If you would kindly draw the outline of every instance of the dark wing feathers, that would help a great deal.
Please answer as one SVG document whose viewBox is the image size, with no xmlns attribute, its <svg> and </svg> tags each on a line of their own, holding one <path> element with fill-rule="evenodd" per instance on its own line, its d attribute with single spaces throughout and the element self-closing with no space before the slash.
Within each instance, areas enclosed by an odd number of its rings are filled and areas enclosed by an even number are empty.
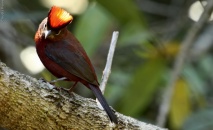
<svg viewBox="0 0 213 130">
<path fill-rule="evenodd" d="M 55 42 L 56 43 L 47 44 L 46 48 L 45 49 L 45 53 L 48 57 L 49 58 L 55 62 L 67 71 L 73 75 L 74 75 L 90 83 L 94 84 L 97 81 L 96 76 L 93 71 L 93 70 L 87 61 L 86 57 L 83 54 L 83 53 L 76 51 L 78 48 L 78 46 L 72 44 L 65 40 L 64 40 L 59 43 Z"/>
</svg>

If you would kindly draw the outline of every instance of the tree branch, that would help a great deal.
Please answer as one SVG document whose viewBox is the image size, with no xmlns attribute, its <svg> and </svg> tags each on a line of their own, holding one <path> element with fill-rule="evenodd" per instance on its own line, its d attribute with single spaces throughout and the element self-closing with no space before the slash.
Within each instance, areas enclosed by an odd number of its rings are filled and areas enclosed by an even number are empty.
<svg viewBox="0 0 213 130">
<path fill-rule="evenodd" d="M 104 93 L 108 79 L 111 72 L 111 69 L 113 58 L 116 45 L 119 33 L 118 31 L 114 31 L 112 37 L 110 47 L 108 54 L 107 60 L 105 68 L 103 72 L 102 79 L 102 81 L 100 85 L 100 88 L 103 94 L 104 94 Z"/>
<path fill-rule="evenodd" d="M 199 34 L 199 33 L 204 26 L 208 21 L 212 13 L 213 7 L 213 2 L 212 0 L 208 0 L 207 6 L 206 7 L 198 22 L 197 22 L 192 26 L 182 43 L 182 45 L 179 54 L 178 54 L 174 64 L 174 68 L 171 74 L 171 79 L 168 83 L 165 93 L 163 97 L 163 100 L 159 110 L 159 114 L 157 118 L 157 125 L 163 127 L 166 121 L 167 116 L 169 111 L 171 101 L 173 94 L 174 89 L 176 81 L 177 81 L 184 65 L 184 63 L 188 55 L 189 50 L 191 46 Z"/>
<path fill-rule="evenodd" d="M 58 91 L 51 85 L 47 83 L 39 82 L 34 78 L 21 74 L 17 71 L 13 71 L 4 64 L 0 62 L 0 116 L 1 114 L 0 123 L 0 127 L 12 130 L 23 129 L 31 130 L 34 129 L 52 130 L 53 129 L 57 130 L 78 129 L 130 129 L 138 130 L 136 129 L 153 130 L 163 130 L 163 129 L 152 125 L 141 122 L 129 117 L 123 115 L 116 112 L 119 122 L 119 124 L 114 128 L 110 125 L 110 121 L 107 116 L 105 112 L 97 107 L 96 103 L 93 99 L 84 98 L 75 94 L 71 96 L 65 91 Z"/>
</svg>

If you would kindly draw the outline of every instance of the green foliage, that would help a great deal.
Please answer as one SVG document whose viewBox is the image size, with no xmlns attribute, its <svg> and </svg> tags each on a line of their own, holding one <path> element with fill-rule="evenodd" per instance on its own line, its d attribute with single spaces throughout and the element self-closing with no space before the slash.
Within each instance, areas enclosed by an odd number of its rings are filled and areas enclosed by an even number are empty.
<svg viewBox="0 0 213 130">
<path fill-rule="evenodd" d="M 132 0 L 114 0 L 113 2 L 108 0 L 97 0 L 98 3 L 103 7 L 118 21 L 120 26 L 121 26 L 120 36 L 119 37 L 120 41 L 119 43 L 123 45 L 124 44 L 141 44 L 150 37 L 150 35 L 147 30 L 146 31 L 147 26 L 146 22 L 143 16 L 142 12 L 140 12 L 138 8 Z"/>
<path fill-rule="evenodd" d="M 112 21 L 111 20 L 112 18 L 106 13 L 105 13 L 103 9 L 99 6 L 90 5 L 86 12 L 84 13 L 78 21 L 76 27 L 75 25 L 75 30 L 74 32 L 76 36 L 82 44 L 86 50 L 88 54 L 88 55 L 92 55 L 92 53 L 94 53 L 98 46 L 100 46 L 101 43 L 106 36 L 106 33 L 108 30 Z"/>
<path fill-rule="evenodd" d="M 125 88 L 125 93 L 120 101 L 121 102 L 119 106 L 121 112 L 127 114 L 127 115 L 131 115 L 135 117 L 139 117 L 139 113 L 143 112 L 155 97 L 153 96 L 159 88 L 159 82 L 160 82 L 162 78 L 162 74 L 164 73 L 166 64 L 164 60 L 162 59 L 152 59 L 143 64 L 138 68 L 137 67 L 136 72 L 132 77 L 130 83 L 129 83 L 127 88 Z"/>
<path fill-rule="evenodd" d="M 121 24 L 125 24 L 132 23 L 138 24 L 138 26 L 144 26 L 145 22 L 144 24 L 143 18 L 141 13 L 135 4 L 132 0 L 114 0 L 113 2 L 108 0 L 97 0 L 97 2 L 101 5 L 117 19 Z"/>
<path fill-rule="evenodd" d="M 206 109 L 202 109 L 199 111 L 195 113 L 194 113 L 190 116 L 189 117 L 183 125 L 183 126 L 182 130 L 211 130 L 213 127 L 213 110 L 212 108 L 208 108 Z"/>
</svg>

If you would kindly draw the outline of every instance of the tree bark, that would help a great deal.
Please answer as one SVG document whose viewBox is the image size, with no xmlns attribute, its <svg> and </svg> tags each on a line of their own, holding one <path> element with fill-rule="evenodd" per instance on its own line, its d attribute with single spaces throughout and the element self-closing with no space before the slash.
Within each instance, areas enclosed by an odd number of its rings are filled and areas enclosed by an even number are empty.
<svg viewBox="0 0 213 130">
<path fill-rule="evenodd" d="M 125 116 L 117 112 L 116 113 L 119 121 L 119 125 L 113 125 L 108 118 L 104 110 L 99 109 L 96 103 L 93 99 L 84 98 L 73 93 L 72 95 L 71 95 L 64 91 L 60 91 L 56 90 L 53 86 L 47 83 L 40 82 L 34 78 L 20 73 L 9 68 L 4 64 L 0 61 L 0 127 L 5 128 L 11 130 L 36 130 L 34 129 L 43 130 L 87 130 L 98 129 L 96 130 L 113 129 L 117 129 L 150 130 L 164 130 L 156 126 L 138 121 L 130 117 Z"/>
</svg>

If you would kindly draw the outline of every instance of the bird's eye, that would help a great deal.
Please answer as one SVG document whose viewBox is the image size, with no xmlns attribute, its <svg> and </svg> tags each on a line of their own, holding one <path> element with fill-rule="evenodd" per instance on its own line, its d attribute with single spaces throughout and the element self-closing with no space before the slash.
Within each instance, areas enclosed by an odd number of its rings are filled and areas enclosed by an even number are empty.
<svg viewBox="0 0 213 130">
<path fill-rule="evenodd" d="M 58 35 L 59 35 L 61 31 L 60 30 L 55 34 Z"/>
<path fill-rule="evenodd" d="M 45 28 L 47 28 L 47 24 L 45 22 L 44 27 Z"/>
</svg>

